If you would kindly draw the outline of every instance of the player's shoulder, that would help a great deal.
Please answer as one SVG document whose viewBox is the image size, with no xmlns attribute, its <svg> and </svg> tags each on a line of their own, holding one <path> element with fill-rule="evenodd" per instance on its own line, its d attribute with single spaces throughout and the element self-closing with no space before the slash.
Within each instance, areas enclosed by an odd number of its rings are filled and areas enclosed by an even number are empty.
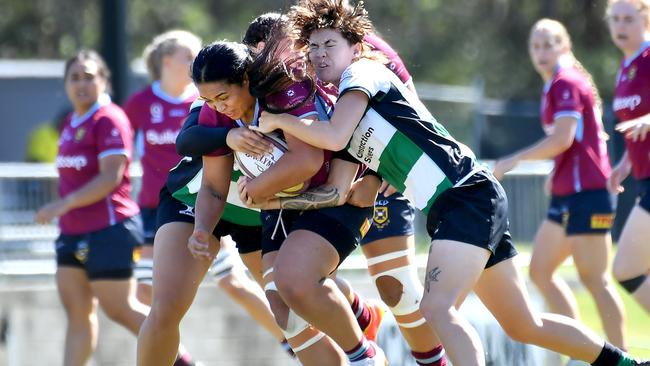
<svg viewBox="0 0 650 366">
<path fill-rule="evenodd" d="M 129 125 L 129 121 L 127 116 L 124 110 L 118 105 L 114 103 L 110 102 L 100 107 L 97 111 L 95 115 L 95 120 L 99 123 L 105 123 L 120 124 Z"/>
<path fill-rule="evenodd" d="M 152 91 L 151 85 L 147 85 L 147 86 L 133 93 L 127 100 L 124 106 L 137 106 L 149 102 L 156 97 Z"/>
<path fill-rule="evenodd" d="M 198 124 L 203 126 L 210 127 L 236 127 L 236 122 L 222 113 L 221 114 L 206 103 L 201 106 L 201 109 L 199 115 Z"/>
</svg>

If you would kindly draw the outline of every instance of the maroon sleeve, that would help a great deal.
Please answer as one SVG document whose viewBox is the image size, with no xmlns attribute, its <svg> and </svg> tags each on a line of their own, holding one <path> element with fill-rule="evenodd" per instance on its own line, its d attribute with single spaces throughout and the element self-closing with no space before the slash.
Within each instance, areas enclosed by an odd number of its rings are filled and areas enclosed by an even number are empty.
<svg viewBox="0 0 650 366">
<path fill-rule="evenodd" d="M 206 103 L 202 107 L 199 114 L 198 124 L 202 126 L 209 127 L 236 127 L 236 123 L 231 119 L 219 113 L 213 109 Z M 232 150 L 226 146 L 211 152 L 204 156 L 223 156 L 232 153 Z"/>
</svg>

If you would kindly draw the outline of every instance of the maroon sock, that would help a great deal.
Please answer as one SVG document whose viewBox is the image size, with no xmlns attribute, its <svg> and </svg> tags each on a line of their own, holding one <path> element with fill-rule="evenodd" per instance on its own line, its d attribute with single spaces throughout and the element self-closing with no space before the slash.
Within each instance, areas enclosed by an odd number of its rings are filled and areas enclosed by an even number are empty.
<svg viewBox="0 0 650 366">
<path fill-rule="evenodd" d="M 368 340 L 364 337 L 363 337 L 356 346 L 350 350 L 345 352 L 347 356 L 349 361 L 352 362 L 368 358 L 374 357 L 376 354 L 376 350 Z"/>
<path fill-rule="evenodd" d="M 433 366 L 447 366 L 444 349 L 441 343 L 431 350 L 426 352 L 419 352 L 411 351 L 411 353 L 415 359 L 418 365 Z"/>
<path fill-rule="evenodd" d="M 365 306 L 363 301 L 357 293 L 353 292 L 354 299 L 351 305 L 352 310 L 354 314 L 361 329 L 364 330 L 367 328 L 370 323 L 371 319 L 371 314 L 368 308 Z"/>
</svg>

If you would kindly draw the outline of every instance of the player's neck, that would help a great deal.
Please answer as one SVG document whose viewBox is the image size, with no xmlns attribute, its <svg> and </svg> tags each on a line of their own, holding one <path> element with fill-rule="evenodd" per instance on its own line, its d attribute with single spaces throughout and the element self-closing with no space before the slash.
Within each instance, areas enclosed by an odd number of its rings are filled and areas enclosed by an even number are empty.
<svg viewBox="0 0 650 366">
<path fill-rule="evenodd" d="M 253 109 L 248 109 L 242 116 L 240 119 L 244 124 L 249 125 L 253 123 L 255 118 L 255 108 L 251 108 Z"/>
</svg>

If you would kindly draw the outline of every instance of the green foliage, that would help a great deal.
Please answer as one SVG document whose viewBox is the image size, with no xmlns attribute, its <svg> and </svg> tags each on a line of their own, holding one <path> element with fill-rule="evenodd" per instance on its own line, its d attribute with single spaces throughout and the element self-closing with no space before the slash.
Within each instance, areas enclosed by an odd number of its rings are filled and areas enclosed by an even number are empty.
<svg viewBox="0 0 650 366">
<path fill-rule="evenodd" d="M 527 50 L 527 38 L 530 27 L 537 19 L 546 16 L 560 20 L 566 25 L 572 37 L 576 55 L 592 73 L 604 97 L 611 96 L 614 77 L 620 57 L 619 52 L 612 46 L 603 16 L 606 4 L 606 0 L 577 0 L 571 1 L 549 0 L 459 0 L 453 1 L 431 0 L 415 0 L 393 1 L 367 0 L 366 5 L 378 31 L 399 51 L 417 81 L 468 85 L 478 79 L 484 79 L 487 97 L 538 99 L 542 82 L 531 66 Z M 99 48 L 100 36 L 100 1 L 68 0 L 0 0 L 0 58 L 64 58 L 79 47 Z M 292 2 L 285 0 L 249 0 L 244 3 L 240 0 L 197 0 L 181 2 L 174 0 L 129 0 L 128 15 L 129 54 L 131 58 L 139 57 L 145 45 L 157 34 L 172 28 L 183 28 L 194 32 L 202 37 L 206 43 L 218 39 L 240 40 L 248 23 L 262 12 L 284 10 Z"/>
</svg>

